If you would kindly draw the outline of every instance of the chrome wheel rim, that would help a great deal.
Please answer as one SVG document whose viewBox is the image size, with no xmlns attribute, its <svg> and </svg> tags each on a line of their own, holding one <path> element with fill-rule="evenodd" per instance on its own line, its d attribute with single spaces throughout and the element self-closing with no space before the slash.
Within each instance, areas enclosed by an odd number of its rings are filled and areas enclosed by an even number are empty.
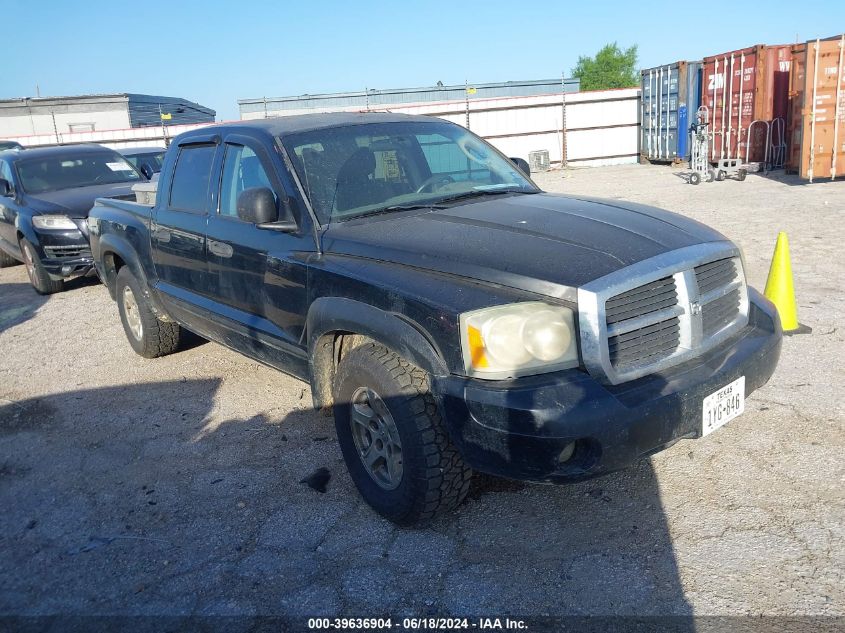
<svg viewBox="0 0 845 633">
<path fill-rule="evenodd" d="M 31 252 L 31 248 L 27 244 L 23 244 L 21 248 L 27 273 L 31 281 L 34 283 L 35 277 L 35 270 L 33 253 Z"/>
<path fill-rule="evenodd" d="M 395 422 L 386 405 L 377 393 L 369 388 L 361 387 L 354 392 L 350 406 L 351 418 L 350 422 L 353 439 L 362 463 L 370 476 L 382 489 L 389 490 L 397 488 L 401 482 L 403 471 L 402 449 L 399 434 Z"/>
<path fill-rule="evenodd" d="M 143 326 L 140 315 L 137 302 L 133 292 L 129 286 L 125 286 L 122 295 L 122 303 L 127 324 L 133 336 L 139 341 L 142 339 L 143 331 Z"/>
</svg>

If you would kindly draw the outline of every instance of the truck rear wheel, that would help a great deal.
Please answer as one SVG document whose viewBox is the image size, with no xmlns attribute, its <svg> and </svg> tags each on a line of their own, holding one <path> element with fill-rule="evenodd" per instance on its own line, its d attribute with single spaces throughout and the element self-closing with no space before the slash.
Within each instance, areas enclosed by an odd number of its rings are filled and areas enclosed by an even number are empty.
<svg viewBox="0 0 845 633">
<path fill-rule="evenodd" d="M 469 488 L 472 471 L 464 462 L 446 432 L 435 400 L 431 393 L 429 376 L 426 372 L 383 346 L 373 342 L 366 342 L 348 353 L 340 362 L 333 386 L 334 416 L 340 446 L 352 479 L 365 501 L 382 516 L 399 525 L 421 524 L 457 507 L 463 500 Z"/>
<path fill-rule="evenodd" d="M 127 338 L 134 351 L 145 358 L 154 358 L 170 354 L 178 348 L 180 336 L 180 327 L 177 323 L 161 321 L 153 312 L 140 284 L 128 267 L 124 266 L 119 271 L 116 280 L 116 297 L 121 321 Z"/>
<path fill-rule="evenodd" d="M 60 279 L 55 281 L 49 274 L 41 262 L 32 244 L 25 239 L 21 239 L 20 246 L 29 279 L 32 285 L 38 294 L 47 295 L 61 292 L 64 288 L 64 281 Z"/>
</svg>

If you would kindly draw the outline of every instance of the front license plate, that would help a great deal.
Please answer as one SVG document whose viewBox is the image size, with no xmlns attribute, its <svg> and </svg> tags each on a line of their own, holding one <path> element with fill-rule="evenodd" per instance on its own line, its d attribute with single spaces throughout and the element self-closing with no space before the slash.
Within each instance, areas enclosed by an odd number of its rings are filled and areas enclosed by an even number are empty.
<svg viewBox="0 0 845 633">
<path fill-rule="evenodd" d="M 703 402 L 702 437 L 716 430 L 744 412 L 745 383 L 745 377 L 743 376 L 704 398 Z"/>
</svg>

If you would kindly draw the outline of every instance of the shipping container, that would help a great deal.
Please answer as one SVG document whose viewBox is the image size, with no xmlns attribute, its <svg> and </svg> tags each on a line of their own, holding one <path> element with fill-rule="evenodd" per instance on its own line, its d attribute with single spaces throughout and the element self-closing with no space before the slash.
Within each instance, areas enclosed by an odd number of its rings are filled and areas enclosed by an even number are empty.
<svg viewBox="0 0 845 633">
<path fill-rule="evenodd" d="M 789 80 L 792 45 L 765 46 L 759 45 L 704 58 L 701 90 L 702 105 L 707 106 L 711 136 L 710 161 L 714 162 L 724 159 L 738 159 L 745 162 L 762 164 L 768 162 L 782 168 L 786 153 L 785 125 L 788 111 Z"/>
<path fill-rule="evenodd" d="M 845 34 L 831 38 L 795 45 L 792 50 L 793 65 L 790 80 L 787 170 L 795 172 L 811 181 L 815 178 L 835 178 L 845 172 L 845 59 Z"/>
<path fill-rule="evenodd" d="M 641 157 L 653 161 L 668 161 L 689 160 L 690 143 L 689 128 L 700 104 L 701 62 L 680 62 L 648 69 L 641 71 L 641 125 L 640 148 Z"/>
</svg>

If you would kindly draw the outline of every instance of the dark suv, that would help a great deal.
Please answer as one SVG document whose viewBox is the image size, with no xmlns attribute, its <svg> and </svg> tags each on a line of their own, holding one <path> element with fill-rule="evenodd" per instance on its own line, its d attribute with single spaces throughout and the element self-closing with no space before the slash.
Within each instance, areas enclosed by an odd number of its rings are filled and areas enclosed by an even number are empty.
<svg viewBox="0 0 845 633">
<path fill-rule="evenodd" d="M 115 151 L 98 145 L 73 145 L 15 151 L 0 151 L 0 267 L 9 266 L 21 261 L 25 262 L 31 283 L 39 294 L 48 294 L 61 291 L 65 279 L 90 273 L 93 268 L 85 220 L 95 199 L 103 197 L 135 200 L 131 185 L 145 180 L 140 172 Z"/>
</svg>

